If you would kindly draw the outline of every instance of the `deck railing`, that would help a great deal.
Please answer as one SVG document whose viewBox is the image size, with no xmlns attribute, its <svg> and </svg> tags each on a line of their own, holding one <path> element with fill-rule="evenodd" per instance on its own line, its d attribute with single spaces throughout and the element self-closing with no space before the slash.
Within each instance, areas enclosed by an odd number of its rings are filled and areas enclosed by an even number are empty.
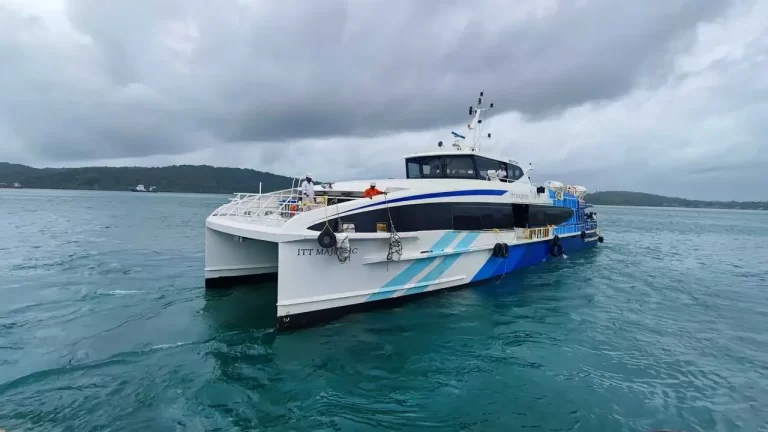
<svg viewBox="0 0 768 432">
<path fill-rule="evenodd" d="M 526 240 L 543 239 L 549 238 L 551 234 L 552 228 L 548 227 L 543 227 L 539 228 L 527 228 L 523 229 L 523 236 Z"/>
<path fill-rule="evenodd" d="M 214 211 L 211 216 L 218 216 L 241 217 L 251 221 L 257 219 L 261 223 L 268 225 L 281 225 L 298 213 L 324 207 L 326 203 L 326 197 L 315 197 L 310 201 L 300 199 L 301 191 L 297 188 L 293 188 L 274 192 L 261 194 L 236 193 L 229 203 L 223 205 Z"/>
</svg>

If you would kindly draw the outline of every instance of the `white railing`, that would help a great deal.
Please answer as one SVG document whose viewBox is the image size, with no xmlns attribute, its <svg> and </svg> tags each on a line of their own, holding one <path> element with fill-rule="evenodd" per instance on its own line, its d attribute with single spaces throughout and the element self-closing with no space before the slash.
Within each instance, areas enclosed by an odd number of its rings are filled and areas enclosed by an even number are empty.
<svg viewBox="0 0 768 432">
<path fill-rule="evenodd" d="M 298 213 L 324 207 L 326 203 L 326 197 L 315 197 L 313 201 L 301 200 L 301 189 L 293 188 L 274 192 L 261 194 L 237 193 L 231 200 L 214 211 L 210 216 L 219 216 L 240 217 L 251 221 L 255 220 L 266 225 L 282 225 Z"/>
</svg>

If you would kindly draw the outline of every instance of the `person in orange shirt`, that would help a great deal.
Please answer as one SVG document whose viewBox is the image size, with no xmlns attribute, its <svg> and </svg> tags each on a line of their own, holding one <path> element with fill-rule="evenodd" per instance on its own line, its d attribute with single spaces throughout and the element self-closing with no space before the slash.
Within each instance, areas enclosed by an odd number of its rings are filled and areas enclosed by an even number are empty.
<svg viewBox="0 0 768 432">
<path fill-rule="evenodd" d="M 376 188 L 376 184 L 375 182 L 371 182 L 369 188 L 364 191 L 363 197 L 367 197 L 371 199 L 372 199 L 374 196 L 385 193 L 380 190 Z"/>
</svg>

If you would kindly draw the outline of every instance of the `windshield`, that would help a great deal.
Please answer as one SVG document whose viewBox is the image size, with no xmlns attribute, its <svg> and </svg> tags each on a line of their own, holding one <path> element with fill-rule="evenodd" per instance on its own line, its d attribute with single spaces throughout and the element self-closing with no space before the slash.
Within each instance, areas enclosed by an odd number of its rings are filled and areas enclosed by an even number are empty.
<svg viewBox="0 0 768 432">
<path fill-rule="evenodd" d="M 406 170 L 407 178 L 411 179 L 420 178 L 446 178 L 477 179 L 479 178 L 474 156 L 470 155 L 446 155 L 444 156 L 424 156 L 407 159 L 406 164 Z"/>
</svg>

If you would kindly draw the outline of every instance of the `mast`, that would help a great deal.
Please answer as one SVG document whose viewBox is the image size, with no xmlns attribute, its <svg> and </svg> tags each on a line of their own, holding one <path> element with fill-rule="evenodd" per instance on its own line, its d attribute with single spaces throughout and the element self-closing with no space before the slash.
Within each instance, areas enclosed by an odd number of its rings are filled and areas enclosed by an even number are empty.
<svg viewBox="0 0 768 432">
<path fill-rule="evenodd" d="M 472 120 L 468 125 L 468 130 L 473 136 L 473 140 L 472 147 L 469 149 L 473 152 L 480 153 L 481 143 L 484 138 L 490 140 L 492 134 L 488 133 L 487 136 L 483 136 L 482 131 L 484 125 L 484 121 L 487 117 L 487 111 L 493 108 L 494 104 L 490 103 L 488 107 L 482 107 L 484 92 L 481 91 L 477 100 L 477 107 L 471 106 L 469 108 L 469 115 L 473 116 Z"/>
<path fill-rule="evenodd" d="M 487 133 L 484 137 L 482 131 L 487 114 L 486 112 L 494 107 L 494 103 L 490 103 L 488 107 L 482 107 L 484 92 L 481 91 L 477 100 L 477 106 L 469 106 L 469 114 L 473 119 L 468 123 L 467 127 L 471 136 L 472 146 L 468 149 L 474 153 L 479 153 L 482 139 L 491 139 L 491 133 Z M 452 146 L 461 152 L 462 149 L 462 141 L 467 140 L 465 136 L 452 131 L 451 133 L 456 139 Z M 437 145 L 441 148 L 443 144 L 441 140 Z"/>
</svg>

